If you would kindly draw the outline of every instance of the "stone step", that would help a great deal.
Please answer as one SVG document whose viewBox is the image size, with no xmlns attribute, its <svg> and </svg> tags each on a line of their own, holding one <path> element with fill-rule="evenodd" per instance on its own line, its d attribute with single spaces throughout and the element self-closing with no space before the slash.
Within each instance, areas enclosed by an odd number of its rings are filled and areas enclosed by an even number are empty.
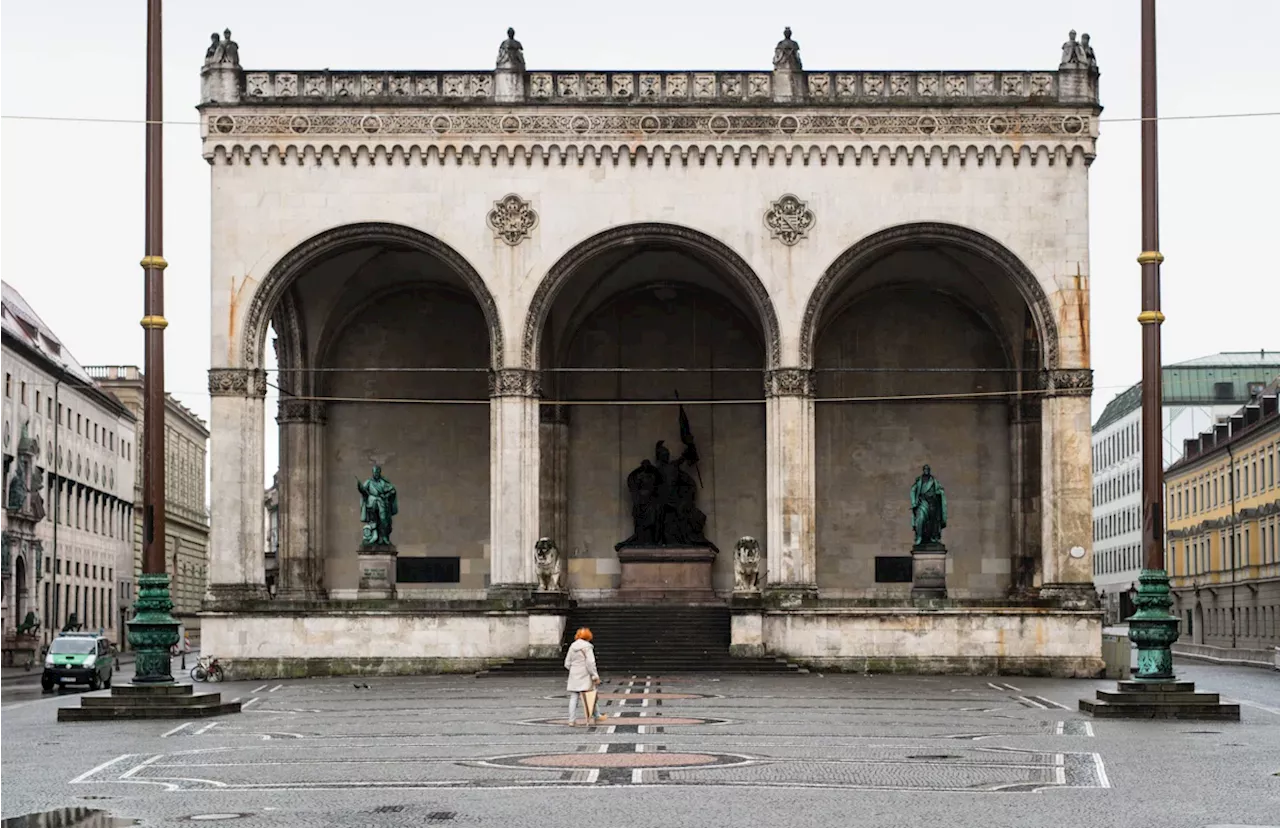
<svg viewBox="0 0 1280 828">
<path fill-rule="evenodd" d="M 147 719 L 176 719 L 201 718 L 241 712 L 241 702 L 222 702 L 218 699 L 213 701 L 194 706 L 160 705 L 139 704 L 120 701 L 116 705 L 104 706 L 58 707 L 57 721 L 64 722 L 103 721 Z"/>
<path fill-rule="evenodd" d="M 147 705 L 159 707 L 168 707 L 187 708 L 199 706 L 208 703 L 207 699 L 210 694 L 187 694 L 183 695 L 161 694 L 150 696 L 124 695 L 113 694 L 108 696 L 97 696 L 85 695 L 80 698 L 83 707 L 109 707 L 127 704 L 132 705 Z"/>
<path fill-rule="evenodd" d="M 172 683 L 174 684 L 146 684 L 142 685 L 130 684 L 117 684 L 112 687 L 112 696 L 192 696 L 195 688 L 190 684 Z"/>
<path fill-rule="evenodd" d="M 1129 680 L 1117 682 L 1117 688 L 1121 693 L 1130 694 L 1149 694 L 1153 693 L 1166 694 L 1195 693 L 1195 683 L 1191 681 L 1151 682 Z"/>
<path fill-rule="evenodd" d="M 1080 700 L 1079 709 L 1098 718 L 1203 720 L 1238 721 L 1240 717 L 1240 706 L 1236 704 L 1195 704 L 1126 703 L 1118 704 L 1104 701 Z"/>
<path fill-rule="evenodd" d="M 1204 692 L 1188 692 L 1184 691 L 1146 694 L 1130 692 L 1096 691 L 1097 699 L 1103 702 L 1126 705 L 1141 704 L 1185 705 L 1190 704 L 1203 704 L 1216 705 L 1220 703 L 1219 694 Z"/>
</svg>

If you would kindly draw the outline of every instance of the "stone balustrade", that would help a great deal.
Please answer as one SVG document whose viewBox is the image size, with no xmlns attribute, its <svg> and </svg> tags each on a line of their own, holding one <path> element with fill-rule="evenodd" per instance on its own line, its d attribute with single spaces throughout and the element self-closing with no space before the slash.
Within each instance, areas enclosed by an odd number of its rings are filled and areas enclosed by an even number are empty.
<svg viewBox="0 0 1280 828">
<path fill-rule="evenodd" d="M 506 73 L 499 71 L 367 71 L 262 71 L 234 69 L 241 76 L 239 100 L 220 99 L 219 104 L 352 104 L 358 101 L 375 105 L 470 104 L 500 104 L 496 91 L 498 75 L 513 74 L 519 79 L 523 102 L 542 104 L 622 106 L 649 103 L 664 106 L 757 106 L 776 101 L 774 71 L 537 71 Z M 1069 69 L 1054 71 L 811 71 L 799 73 L 801 99 L 808 105 L 911 106 L 1013 106 L 1097 103 L 1097 73 Z"/>
</svg>

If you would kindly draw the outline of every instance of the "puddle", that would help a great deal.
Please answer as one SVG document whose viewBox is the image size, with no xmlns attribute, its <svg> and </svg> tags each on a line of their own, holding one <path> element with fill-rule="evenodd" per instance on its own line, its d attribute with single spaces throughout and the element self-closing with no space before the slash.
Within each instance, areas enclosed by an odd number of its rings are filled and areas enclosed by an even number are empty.
<svg viewBox="0 0 1280 828">
<path fill-rule="evenodd" d="M 139 825 L 138 821 L 113 817 L 105 811 L 81 807 L 60 809 L 4 819 L 0 826 L 4 828 L 122 828 Z"/>
</svg>

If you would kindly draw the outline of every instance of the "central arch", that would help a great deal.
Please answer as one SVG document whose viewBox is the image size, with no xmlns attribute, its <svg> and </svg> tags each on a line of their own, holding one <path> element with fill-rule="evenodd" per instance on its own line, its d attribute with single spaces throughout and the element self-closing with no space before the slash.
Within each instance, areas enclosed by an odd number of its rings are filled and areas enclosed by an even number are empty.
<svg viewBox="0 0 1280 828">
<path fill-rule="evenodd" d="M 778 320 L 769 292 L 754 271 L 742 257 L 721 241 L 699 231 L 684 226 L 664 223 L 639 223 L 610 228 L 586 239 L 564 254 L 550 269 L 537 288 L 526 317 L 522 345 L 522 367 L 538 370 L 542 343 L 542 332 L 549 312 L 559 291 L 584 264 L 606 251 L 615 252 L 629 248 L 656 250 L 675 250 L 691 256 L 733 279 L 749 299 L 757 314 L 765 342 L 766 369 L 776 368 L 780 360 L 781 344 Z"/>
</svg>

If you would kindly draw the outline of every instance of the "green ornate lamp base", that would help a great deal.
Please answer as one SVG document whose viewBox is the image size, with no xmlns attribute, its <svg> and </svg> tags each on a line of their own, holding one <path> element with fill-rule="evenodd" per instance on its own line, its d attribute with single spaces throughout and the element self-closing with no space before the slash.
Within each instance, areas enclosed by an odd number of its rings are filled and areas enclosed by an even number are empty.
<svg viewBox="0 0 1280 828">
<path fill-rule="evenodd" d="M 165 574 L 143 574 L 138 577 L 138 596 L 135 602 L 135 617 L 128 622 L 130 643 L 136 652 L 134 684 L 172 684 L 170 647 L 178 643 L 179 622 L 170 614 L 173 606 L 169 591 L 169 577 Z"/>
<path fill-rule="evenodd" d="M 1129 619 L 1129 637 L 1138 650 L 1138 670 L 1133 677 L 1134 681 L 1167 682 L 1174 680 L 1171 646 L 1179 637 L 1179 619 L 1168 612 L 1173 604 L 1166 571 L 1162 569 L 1142 569 L 1139 578 L 1139 585 L 1135 601 L 1136 611 Z"/>
</svg>

